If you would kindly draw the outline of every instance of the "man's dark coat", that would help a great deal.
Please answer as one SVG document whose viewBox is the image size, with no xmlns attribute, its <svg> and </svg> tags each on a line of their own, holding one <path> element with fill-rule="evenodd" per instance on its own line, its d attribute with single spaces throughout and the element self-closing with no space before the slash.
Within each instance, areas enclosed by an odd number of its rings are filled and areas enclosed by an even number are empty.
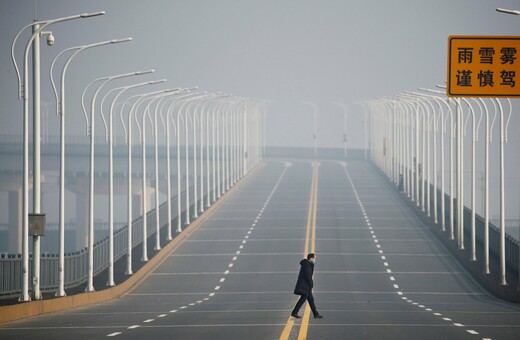
<svg viewBox="0 0 520 340">
<path fill-rule="evenodd" d="M 294 294 L 299 295 L 305 295 L 309 294 L 312 290 L 313 286 L 313 278 L 314 264 L 306 259 L 300 260 L 300 269 L 297 282 L 294 290 Z"/>
</svg>

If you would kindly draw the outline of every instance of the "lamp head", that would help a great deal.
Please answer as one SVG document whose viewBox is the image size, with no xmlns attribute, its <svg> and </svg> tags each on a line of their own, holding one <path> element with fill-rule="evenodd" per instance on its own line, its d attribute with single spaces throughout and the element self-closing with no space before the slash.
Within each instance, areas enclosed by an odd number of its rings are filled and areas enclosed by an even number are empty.
<svg viewBox="0 0 520 340">
<path fill-rule="evenodd" d="M 496 8 L 496 11 L 499 12 L 503 13 L 516 15 L 520 15 L 520 11 L 518 10 L 513 10 L 501 8 Z"/>
<path fill-rule="evenodd" d="M 165 79 L 159 79 L 161 80 L 157 80 L 148 82 L 149 85 L 151 85 L 165 82 L 167 80 Z"/>
<path fill-rule="evenodd" d="M 153 69 L 149 69 L 151 70 L 142 71 L 138 71 L 133 74 L 137 75 L 141 75 L 146 74 L 153 73 L 156 71 Z"/>
<path fill-rule="evenodd" d="M 83 13 L 78 16 L 82 18 L 87 18 L 91 17 L 98 16 L 106 14 L 106 12 L 104 11 L 97 11 L 99 12 L 87 13 Z"/>
<path fill-rule="evenodd" d="M 132 41 L 132 37 L 127 37 L 129 38 L 120 39 L 116 39 L 110 40 L 111 45 L 112 44 L 125 42 L 130 41 Z"/>
</svg>

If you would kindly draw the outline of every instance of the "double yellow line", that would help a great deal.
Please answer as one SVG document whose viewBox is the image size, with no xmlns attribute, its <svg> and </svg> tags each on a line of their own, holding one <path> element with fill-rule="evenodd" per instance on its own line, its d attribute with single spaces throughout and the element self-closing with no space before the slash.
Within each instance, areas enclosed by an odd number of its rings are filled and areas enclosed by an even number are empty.
<svg viewBox="0 0 520 340">
<path fill-rule="evenodd" d="M 311 189 L 309 201 L 309 206 L 307 220 L 305 245 L 303 254 L 305 258 L 309 252 L 315 253 L 316 225 L 317 200 L 318 194 L 318 178 L 319 164 L 314 162 L 312 164 L 312 174 Z M 298 335 L 298 340 L 302 340 L 307 338 L 307 334 L 311 309 L 307 303 L 305 309 L 302 319 Z M 279 339 L 282 340 L 288 340 L 294 325 L 295 319 L 291 315 L 287 321 L 285 326 Z"/>
</svg>

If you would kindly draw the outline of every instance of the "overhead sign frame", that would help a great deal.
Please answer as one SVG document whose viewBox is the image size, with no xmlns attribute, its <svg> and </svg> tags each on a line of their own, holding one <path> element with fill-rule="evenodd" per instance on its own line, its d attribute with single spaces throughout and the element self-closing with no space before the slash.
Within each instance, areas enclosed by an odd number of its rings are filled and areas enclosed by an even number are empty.
<svg viewBox="0 0 520 340">
<path fill-rule="evenodd" d="M 455 35 L 448 37 L 448 53 L 446 94 L 451 97 L 473 97 L 520 98 L 520 36 L 463 36 Z"/>
</svg>

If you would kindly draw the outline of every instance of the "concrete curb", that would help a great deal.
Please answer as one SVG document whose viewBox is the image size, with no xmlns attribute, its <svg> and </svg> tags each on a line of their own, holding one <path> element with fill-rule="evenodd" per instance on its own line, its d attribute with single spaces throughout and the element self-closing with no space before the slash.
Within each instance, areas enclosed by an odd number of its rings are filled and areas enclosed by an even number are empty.
<svg viewBox="0 0 520 340">
<path fill-rule="evenodd" d="M 0 307 L 0 324 L 37 316 L 61 311 L 110 301 L 123 296 L 127 294 L 137 287 L 145 278 L 165 260 L 167 256 L 189 236 L 229 198 L 233 192 L 234 192 L 260 169 L 264 167 L 265 163 L 261 163 L 253 168 L 247 176 L 243 178 L 201 215 L 189 225 L 176 237 L 171 241 L 155 256 L 151 259 L 139 270 L 121 284 L 111 288 L 100 291 L 92 292 L 87 292 L 69 296 L 56 298 L 48 300 L 40 300 Z"/>
</svg>

